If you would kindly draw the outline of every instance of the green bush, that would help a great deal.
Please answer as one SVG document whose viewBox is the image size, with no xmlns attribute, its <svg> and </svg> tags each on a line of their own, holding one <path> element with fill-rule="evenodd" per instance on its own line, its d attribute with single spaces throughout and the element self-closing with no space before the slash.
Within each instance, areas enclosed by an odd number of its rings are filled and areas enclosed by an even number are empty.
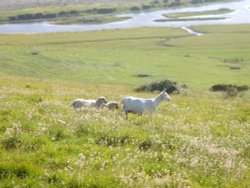
<svg viewBox="0 0 250 188">
<path fill-rule="evenodd" d="M 144 91 L 148 91 L 152 92 L 157 91 L 161 91 L 165 89 L 166 89 L 167 94 L 168 93 L 174 93 L 172 92 L 180 93 L 181 90 L 187 87 L 184 85 L 178 85 L 176 81 L 166 80 L 161 80 L 163 81 L 148 83 L 150 84 L 146 84 L 135 89 L 135 91 L 139 92 Z"/>
<path fill-rule="evenodd" d="M 237 96 L 239 92 L 245 91 L 249 89 L 249 87 L 245 85 L 241 86 L 234 85 L 230 84 L 216 84 L 218 85 L 213 85 L 210 89 L 210 91 L 215 92 L 221 91 L 225 92 L 227 97 L 233 97 Z"/>
<path fill-rule="evenodd" d="M 129 9 L 132 11 L 140 11 L 140 7 L 136 6 L 133 6 Z"/>
<path fill-rule="evenodd" d="M 230 91 L 235 90 L 239 92 L 248 90 L 249 88 L 249 87 L 245 85 L 241 86 L 234 85 L 230 84 L 216 84 L 218 85 L 213 85 L 210 89 L 210 91 L 215 91 L 213 92 L 222 91 Z"/>
</svg>

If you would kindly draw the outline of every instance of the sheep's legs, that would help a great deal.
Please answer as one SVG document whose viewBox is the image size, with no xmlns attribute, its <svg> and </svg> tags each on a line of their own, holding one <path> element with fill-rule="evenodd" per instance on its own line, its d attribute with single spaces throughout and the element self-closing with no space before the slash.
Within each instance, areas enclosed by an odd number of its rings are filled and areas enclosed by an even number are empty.
<svg viewBox="0 0 250 188">
<path fill-rule="evenodd" d="M 126 110 L 125 114 L 127 120 L 128 118 L 128 112 Z"/>
</svg>

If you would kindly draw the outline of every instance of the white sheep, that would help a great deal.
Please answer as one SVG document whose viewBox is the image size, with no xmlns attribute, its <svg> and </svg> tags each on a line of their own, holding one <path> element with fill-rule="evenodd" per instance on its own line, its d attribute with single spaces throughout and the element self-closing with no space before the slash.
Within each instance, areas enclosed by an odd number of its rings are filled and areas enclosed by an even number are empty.
<svg viewBox="0 0 250 188">
<path fill-rule="evenodd" d="M 118 103 L 115 101 L 111 101 L 109 102 L 105 103 L 107 104 L 102 104 L 101 107 L 105 107 L 109 109 L 118 109 L 119 107 Z"/>
<path fill-rule="evenodd" d="M 101 108 L 99 107 L 103 104 L 106 104 L 107 102 L 106 98 L 105 97 L 101 97 L 96 100 L 90 99 L 89 100 L 83 99 L 75 99 L 71 104 L 72 107 L 76 109 L 78 109 L 84 107 L 90 107 Z"/>
<path fill-rule="evenodd" d="M 123 112 L 125 112 L 127 118 L 128 113 L 133 113 L 141 115 L 141 114 L 145 112 L 149 112 L 152 113 L 156 111 L 161 101 L 165 100 L 166 101 L 170 101 L 171 99 L 171 97 L 167 94 L 165 90 L 163 90 L 157 97 L 150 99 L 139 98 L 133 97 L 132 96 L 123 98 L 121 102 L 123 105 Z"/>
</svg>

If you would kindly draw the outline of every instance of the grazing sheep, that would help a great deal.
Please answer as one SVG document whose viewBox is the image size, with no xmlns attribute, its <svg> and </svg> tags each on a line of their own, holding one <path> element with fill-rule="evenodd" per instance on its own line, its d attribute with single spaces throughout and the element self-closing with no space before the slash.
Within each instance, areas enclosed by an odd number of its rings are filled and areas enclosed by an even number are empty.
<svg viewBox="0 0 250 188">
<path fill-rule="evenodd" d="M 142 114 L 142 113 L 146 111 L 152 113 L 156 111 L 158 106 L 159 106 L 160 102 L 164 100 L 169 101 L 171 100 L 171 97 L 167 94 L 165 90 L 164 90 L 156 97 L 151 99 L 147 99 L 131 97 L 132 96 L 123 98 L 121 102 L 123 105 L 123 110 L 125 113 L 127 118 L 128 113 Z"/>
<path fill-rule="evenodd" d="M 76 99 L 72 102 L 71 106 L 76 109 L 78 109 L 84 107 L 90 107 L 101 108 L 99 107 L 103 104 L 106 104 L 107 102 L 106 98 L 105 97 L 101 97 L 96 100 L 91 100 L 93 99 L 89 100 L 81 99 Z"/>
<path fill-rule="evenodd" d="M 105 107 L 109 109 L 118 109 L 119 107 L 118 103 L 115 101 L 111 101 L 105 104 L 102 104 L 101 107 Z"/>
</svg>

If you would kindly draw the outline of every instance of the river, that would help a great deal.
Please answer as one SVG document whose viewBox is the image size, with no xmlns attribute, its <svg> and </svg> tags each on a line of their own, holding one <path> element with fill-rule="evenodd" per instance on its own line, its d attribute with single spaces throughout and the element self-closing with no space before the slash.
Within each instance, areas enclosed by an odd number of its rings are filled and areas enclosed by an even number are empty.
<svg viewBox="0 0 250 188">
<path fill-rule="evenodd" d="M 125 21 L 102 24 L 81 25 L 77 24 L 67 25 L 55 25 L 48 22 L 27 23 L 11 24 L 0 24 L 0 33 L 6 33 L 10 34 L 19 33 L 27 34 L 36 33 L 64 32 L 89 31 L 97 30 L 118 29 L 126 28 L 147 27 L 174 27 L 181 28 L 192 34 L 201 35 L 201 33 L 197 33 L 189 28 L 191 26 L 198 25 L 221 24 L 250 24 L 250 0 L 240 0 L 242 1 L 223 3 L 217 3 L 208 5 L 193 7 L 180 8 L 147 12 L 139 13 L 123 14 L 117 16 L 124 17 L 129 17 L 131 18 Z M 208 20 L 167 21 L 163 22 L 155 22 L 155 20 L 164 19 L 166 18 L 162 14 L 173 13 L 201 11 L 217 10 L 223 8 L 234 10 L 232 12 L 220 15 L 208 15 L 210 19 Z M 223 17 L 225 19 L 216 19 L 219 17 Z M 204 15 L 201 17 L 205 17 Z"/>
</svg>

